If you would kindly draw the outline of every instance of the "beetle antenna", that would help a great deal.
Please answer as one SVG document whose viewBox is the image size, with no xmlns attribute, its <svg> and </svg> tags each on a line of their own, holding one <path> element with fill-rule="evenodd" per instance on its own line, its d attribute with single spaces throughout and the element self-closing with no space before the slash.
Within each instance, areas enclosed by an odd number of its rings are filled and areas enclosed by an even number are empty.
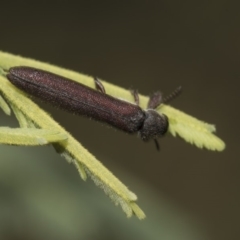
<svg viewBox="0 0 240 240">
<path fill-rule="evenodd" d="M 181 94 L 182 90 L 182 86 L 180 86 L 176 88 L 172 93 L 165 97 L 163 99 L 162 103 L 168 103 L 169 102 Z"/>
<path fill-rule="evenodd" d="M 160 146 L 157 140 L 158 139 L 154 139 L 155 144 L 157 151 L 160 151 Z"/>
</svg>

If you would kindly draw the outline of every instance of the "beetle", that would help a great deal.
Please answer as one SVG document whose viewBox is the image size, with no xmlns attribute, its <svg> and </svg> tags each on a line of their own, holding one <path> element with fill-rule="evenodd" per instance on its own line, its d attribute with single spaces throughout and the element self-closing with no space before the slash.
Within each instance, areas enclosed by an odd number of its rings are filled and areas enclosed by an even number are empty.
<svg viewBox="0 0 240 240">
<path fill-rule="evenodd" d="M 168 102 L 180 94 L 182 88 L 180 86 L 167 97 L 163 99 L 161 92 L 155 92 L 150 98 L 148 104 L 147 109 L 140 108 L 139 103 L 139 97 L 137 91 L 131 91 L 135 100 L 135 104 L 113 97 L 107 94 L 103 85 L 97 78 L 94 78 L 96 89 L 94 89 L 72 80 L 43 70 L 25 66 L 18 66 L 16 67 L 10 67 L 6 76 L 11 83 L 28 94 L 38 98 L 52 105 L 75 114 L 82 115 L 100 122 L 108 124 L 118 129 L 131 134 L 138 133 L 143 141 L 154 140 L 158 150 L 160 148 L 156 138 L 164 136 L 168 129 L 169 124 L 168 117 L 164 114 L 160 113 L 155 110 L 160 104 Z"/>
</svg>

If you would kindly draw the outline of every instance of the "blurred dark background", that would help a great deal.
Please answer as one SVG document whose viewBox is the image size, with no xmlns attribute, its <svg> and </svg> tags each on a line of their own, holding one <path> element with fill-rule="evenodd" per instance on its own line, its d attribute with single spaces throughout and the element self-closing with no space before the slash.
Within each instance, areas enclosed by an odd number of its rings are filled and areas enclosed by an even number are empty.
<svg viewBox="0 0 240 240">
<path fill-rule="evenodd" d="M 40 103 L 60 123 L 72 134 L 139 197 L 138 203 L 147 215 L 146 220 L 140 221 L 134 218 L 128 219 L 89 179 L 85 184 L 80 178 L 74 166 L 68 164 L 50 147 L 20 147 L 0 146 L 0 239 L 168 239 L 179 240 L 198 239 L 221 240 L 240 238 L 239 217 L 239 189 L 240 185 L 239 172 L 239 88 L 240 30 L 239 1 L 214 0 L 210 1 L 139 1 L 84 1 L 47 3 L 39 2 L 2 2 L 0 17 L 0 50 L 43 61 L 98 77 L 125 88 L 136 88 L 143 94 L 148 95 L 157 89 L 167 94 L 180 84 L 184 87 L 184 93 L 171 104 L 175 107 L 206 122 L 217 124 L 217 133 L 227 144 L 226 150 L 220 153 L 201 150 L 179 139 L 168 136 L 161 140 L 161 153 L 157 152 L 153 143 L 144 143 L 138 139 L 84 118 L 74 116 Z M 0 122 L 2 126 L 18 126 L 14 117 L 7 117 L 1 112 Z"/>
</svg>

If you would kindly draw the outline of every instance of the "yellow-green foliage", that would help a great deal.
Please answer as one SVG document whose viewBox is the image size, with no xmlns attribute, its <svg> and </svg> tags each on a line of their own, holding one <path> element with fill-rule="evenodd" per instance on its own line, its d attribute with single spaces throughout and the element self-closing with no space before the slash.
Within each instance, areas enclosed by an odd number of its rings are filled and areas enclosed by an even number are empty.
<svg viewBox="0 0 240 240">
<path fill-rule="evenodd" d="M 5 77 L 4 70 L 14 66 L 29 66 L 49 71 L 61 75 L 88 86 L 94 88 L 94 82 L 92 77 L 81 74 L 45 63 L 25 58 L 2 52 L 0 52 L 0 92 L 3 96 L 0 96 L 0 106 L 6 114 L 10 115 L 12 109 L 19 123 L 20 128 L 16 128 L 0 127 L 0 143 L 6 144 L 25 145 L 40 145 L 52 143 L 56 150 L 69 162 L 73 163 L 77 168 L 83 180 L 90 176 L 97 186 L 101 187 L 108 196 L 114 201 L 116 205 L 120 205 L 129 218 L 134 213 L 140 220 L 146 216 L 136 203 L 137 197 L 123 184 L 90 153 L 62 127 L 56 122 L 33 102 L 21 91 L 12 85 Z M 215 127 L 196 119 L 167 105 L 161 105 L 158 110 L 168 116 L 170 125 L 169 132 L 175 136 L 177 134 L 188 142 L 194 144 L 198 147 L 221 151 L 225 146 L 224 142 L 213 134 Z M 106 82 L 102 81 L 106 90 L 107 94 L 133 102 L 133 97 L 129 91 Z M 140 103 L 141 107 L 145 108 L 147 104 L 148 98 L 144 96 L 140 95 Z"/>
</svg>

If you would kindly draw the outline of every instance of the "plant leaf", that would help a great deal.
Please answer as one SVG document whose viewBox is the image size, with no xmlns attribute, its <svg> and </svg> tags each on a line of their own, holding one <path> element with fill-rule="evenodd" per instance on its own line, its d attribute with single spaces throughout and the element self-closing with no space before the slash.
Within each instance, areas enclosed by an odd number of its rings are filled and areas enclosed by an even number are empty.
<svg viewBox="0 0 240 240">
<path fill-rule="evenodd" d="M 89 76 L 77 73 L 73 71 L 54 66 L 50 64 L 40 62 L 32 59 L 24 58 L 0 51 L 0 85 L 0 90 L 4 97 L 12 108 L 19 122 L 21 127 L 33 130 L 35 126 L 41 130 L 51 129 L 68 137 L 67 140 L 58 142 L 53 144 L 56 150 L 69 162 L 74 163 L 84 181 L 87 175 L 91 177 L 95 183 L 105 191 L 116 204 L 120 204 L 129 218 L 134 213 L 140 219 L 144 218 L 145 216 L 141 209 L 134 203 L 137 199 L 136 195 L 130 191 L 90 153 L 78 142 L 58 124 L 45 112 L 29 99 L 25 95 L 24 93 L 16 88 L 3 77 L 5 73 L 4 70 L 14 66 L 28 66 L 38 68 L 58 74 L 95 89 L 93 78 Z M 213 134 L 216 130 L 214 125 L 208 124 L 186 114 L 167 105 L 162 104 L 158 109 L 158 113 L 163 113 L 167 115 L 169 119 L 169 132 L 174 136 L 178 135 L 190 143 L 195 145 L 200 148 L 204 147 L 210 150 L 215 150 L 222 151 L 225 147 L 224 142 Z M 101 80 L 106 90 L 107 94 L 126 101 L 134 102 L 134 99 L 130 91 L 124 89 Z M 140 106 L 145 110 L 149 98 L 139 94 Z M 5 101 L 0 99 L 0 107 L 8 114 L 10 114 L 10 110 Z M 10 135 L 17 129 L 8 131 Z"/>
<path fill-rule="evenodd" d="M 21 145 L 30 146 L 43 145 L 55 142 L 63 141 L 67 139 L 67 135 L 61 132 L 54 130 L 46 129 L 26 128 L 18 128 L 0 127 L 0 143 L 4 144 L 15 145 Z"/>
<path fill-rule="evenodd" d="M 0 98 L 0 106 L 2 110 L 3 110 L 6 115 L 10 115 L 11 114 L 11 110 L 6 102 L 2 97 L 1 95 Z"/>
<path fill-rule="evenodd" d="M 169 106 L 165 105 L 161 107 L 160 111 L 168 116 L 169 120 L 169 132 L 174 136 L 178 135 L 188 142 L 195 145 L 200 148 L 204 147 L 210 150 L 214 150 L 221 151 L 225 149 L 225 143 L 219 138 L 212 133 L 216 131 L 215 126 L 201 121 L 180 111 Z"/>
</svg>

